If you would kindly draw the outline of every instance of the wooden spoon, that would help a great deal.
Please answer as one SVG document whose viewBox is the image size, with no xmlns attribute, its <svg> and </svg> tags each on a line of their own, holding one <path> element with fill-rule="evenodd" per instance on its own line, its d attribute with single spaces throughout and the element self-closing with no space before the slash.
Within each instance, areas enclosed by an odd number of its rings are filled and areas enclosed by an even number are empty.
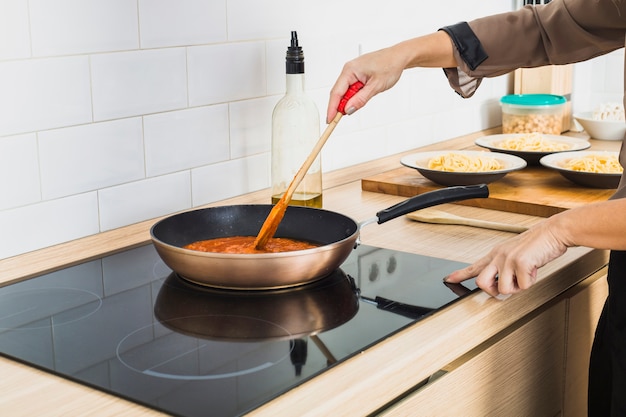
<svg viewBox="0 0 626 417">
<path fill-rule="evenodd" d="M 444 224 L 463 225 L 490 229 L 518 233 L 523 232 L 529 228 L 523 226 L 498 222 L 482 220 L 473 218 L 469 218 L 460 216 L 447 212 L 431 208 L 426 208 L 405 215 L 410 219 L 426 223 Z"/>
<path fill-rule="evenodd" d="M 255 249 L 260 250 L 264 248 L 268 241 L 275 233 L 282 219 L 296 189 L 303 179 L 332 132 L 342 117 L 345 113 L 345 105 L 350 98 L 364 86 L 360 81 L 350 86 L 350 87 L 340 102 L 336 116 L 328 125 L 309 155 L 294 177 L 284 194 L 271 210 L 254 242 Z"/>
</svg>

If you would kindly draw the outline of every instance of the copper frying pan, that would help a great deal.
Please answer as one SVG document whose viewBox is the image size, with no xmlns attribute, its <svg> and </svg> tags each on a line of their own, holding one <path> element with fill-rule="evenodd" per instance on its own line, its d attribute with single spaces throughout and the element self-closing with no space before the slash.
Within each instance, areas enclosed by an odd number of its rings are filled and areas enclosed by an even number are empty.
<svg viewBox="0 0 626 417">
<path fill-rule="evenodd" d="M 182 248 L 187 244 L 195 241 L 230 236 L 256 236 L 273 205 L 233 205 L 194 210 L 170 216 L 157 222 L 150 231 L 154 246 L 166 265 L 183 277 L 198 284 L 214 287 L 236 289 L 271 289 L 295 286 L 311 282 L 326 276 L 338 268 L 357 245 L 360 228 L 372 222 L 382 223 L 416 210 L 440 204 L 468 199 L 488 197 L 489 191 L 485 184 L 449 187 L 421 194 L 377 213 L 375 218 L 359 223 L 344 215 L 328 210 L 305 207 L 289 206 L 276 232 L 275 237 L 285 237 L 319 243 L 319 247 L 306 250 L 278 253 L 242 254 L 229 254 L 201 252 Z"/>
</svg>

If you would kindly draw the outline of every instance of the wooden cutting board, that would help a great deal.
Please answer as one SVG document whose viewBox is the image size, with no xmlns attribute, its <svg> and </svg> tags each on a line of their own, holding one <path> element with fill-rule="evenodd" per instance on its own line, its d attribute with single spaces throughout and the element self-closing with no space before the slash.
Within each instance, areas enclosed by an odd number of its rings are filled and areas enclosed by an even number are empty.
<svg viewBox="0 0 626 417">
<path fill-rule="evenodd" d="M 459 204 L 543 217 L 547 217 L 562 211 L 589 203 L 607 200 L 614 193 L 614 189 L 598 189 L 582 187 L 571 182 L 563 177 L 557 172 L 549 170 L 543 167 L 527 167 L 525 169 L 507 174 L 504 178 L 489 184 L 490 196 L 485 199 L 475 199 L 458 202 Z M 410 197 L 428 191 L 444 188 L 425 178 L 416 170 L 406 167 L 396 169 L 372 176 L 361 180 L 362 190 L 401 196 Z"/>
</svg>

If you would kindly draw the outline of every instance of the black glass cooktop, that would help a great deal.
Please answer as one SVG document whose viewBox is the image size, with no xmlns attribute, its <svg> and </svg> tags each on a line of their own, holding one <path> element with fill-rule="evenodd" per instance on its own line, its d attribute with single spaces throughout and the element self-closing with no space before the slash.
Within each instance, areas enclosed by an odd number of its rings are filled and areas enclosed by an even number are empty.
<svg viewBox="0 0 626 417">
<path fill-rule="evenodd" d="M 317 282 L 289 290 L 246 292 L 210 289 L 189 283 L 171 272 L 159 258 L 151 244 L 141 247 L 0 288 L 0 353 L 5 356 L 173 415 L 189 417 L 209 415 L 219 417 L 242 415 L 367 348 L 389 335 L 455 301 L 476 288 L 473 281 L 460 286 L 449 287 L 443 284 L 442 277 L 465 264 L 363 245 L 356 248 L 339 270 Z"/>
</svg>

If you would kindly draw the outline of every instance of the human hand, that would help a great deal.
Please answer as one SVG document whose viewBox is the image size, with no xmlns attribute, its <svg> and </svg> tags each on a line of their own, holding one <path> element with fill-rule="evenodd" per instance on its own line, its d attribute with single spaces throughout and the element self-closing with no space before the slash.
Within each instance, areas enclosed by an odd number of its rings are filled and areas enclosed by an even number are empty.
<svg viewBox="0 0 626 417">
<path fill-rule="evenodd" d="M 391 47 L 382 50 L 366 54 L 346 63 L 339 77 L 331 90 L 327 112 L 327 123 L 334 119 L 340 101 L 350 86 L 360 80 L 364 84 L 363 88 L 352 97 L 345 105 L 346 114 L 351 114 L 365 105 L 375 95 L 390 88 L 397 83 L 404 68 L 403 64 Z"/>
<path fill-rule="evenodd" d="M 549 221 L 544 221 L 525 232 L 495 247 L 484 257 L 467 267 L 453 272 L 444 279 L 449 283 L 459 283 L 476 276 L 476 285 L 493 297 L 503 294 L 513 294 L 531 287 L 537 281 L 537 269 L 565 253 L 567 246 L 558 239 L 553 232 Z"/>
</svg>

